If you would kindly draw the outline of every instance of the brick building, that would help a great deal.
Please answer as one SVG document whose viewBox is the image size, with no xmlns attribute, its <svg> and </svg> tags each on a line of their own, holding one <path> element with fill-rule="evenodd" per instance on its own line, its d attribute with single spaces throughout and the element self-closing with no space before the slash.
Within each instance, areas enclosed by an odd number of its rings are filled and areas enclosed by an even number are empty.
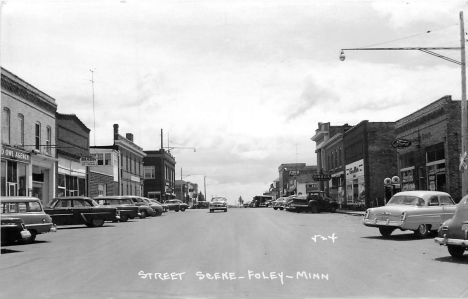
<svg viewBox="0 0 468 299">
<path fill-rule="evenodd" d="M 88 194 L 87 189 L 87 171 L 86 167 L 81 165 L 80 157 L 89 155 L 89 137 L 90 129 L 85 126 L 75 114 L 64 114 L 56 113 L 56 127 L 57 145 L 56 149 L 58 161 L 57 166 L 57 180 L 56 184 L 57 188 L 56 192 L 57 196 L 84 196 Z"/>
<path fill-rule="evenodd" d="M 96 156 L 98 165 L 89 167 L 88 179 L 89 197 L 121 195 L 119 185 L 120 187 L 120 153 L 115 145 L 108 146 L 90 146 L 90 153 Z"/>
<path fill-rule="evenodd" d="M 458 168 L 461 149 L 460 139 L 461 135 L 461 101 L 452 101 L 451 96 L 446 96 L 397 121 L 395 125 L 396 137 L 410 141 L 411 146 L 398 149 L 398 172 L 394 173 L 400 177 L 402 190 L 435 190 L 448 192 L 457 202 L 462 198 L 461 173 Z"/>
<path fill-rule="evenodd" d="M 317 173 L 317 166 L 306 166 L 306 163 L 289 163 L 285 164 L 281 164 L 278 168 L 279 176 L 279 185 L 281 196 L 286 196 L 294 194 L 306 194 L 306 192 L 319 189 L 318 183 L 313 180 L 313 175 Z"/>
<path fill-rule="evenodd" d="M 1 73 L 2 136 L 1 177 L 1 196 L 9 196 L 24 195 L 37 197 L 46 205 L 55 195 L 55 178 L 57 174 L 56 165 L 57 160 L 55 146 L 56 134 L 56 114 L 57 106 L 54 99 L 25 81 L 8 71 L 2 68 Z"/>
<path fill-rule="evenodd" d="M 384 182 L 385 178 L 397 175 L 397 151 L 391 144 L 396 139 L 395 126 L 395 122 L 371 122 L 364 120 L 344 133 L 343 138 L 345 172 L 346 188 L 345 192 L 346 200 L 344 204 L 349 205 L 364 204 L 368 207 L 374 205 L 383 205 L 385 194 Z"/>
<path fill-rule="evenodd" d="M 165 201 L 169 199 L 175 198 L 175 168 L 176 162 L 174 156 L 172 156 L 170 152 L 163 149 L 158 150 L 145 151 L 146 156 L 143 158 L 144 166 L 144 196 L 151 198 L 155 198 L 161 201 Z"/>
</svg>

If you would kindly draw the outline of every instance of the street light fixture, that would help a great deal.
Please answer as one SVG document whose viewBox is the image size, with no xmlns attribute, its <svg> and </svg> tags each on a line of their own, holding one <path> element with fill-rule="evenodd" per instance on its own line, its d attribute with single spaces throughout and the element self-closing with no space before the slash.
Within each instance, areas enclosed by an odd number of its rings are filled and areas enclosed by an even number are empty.
<svg viewBox="0 0 468 299">
<path fill-rule="evenodd" d="M 460 155 L 460 164 L 459 169 L 462 170 L 462 197 L 466 195 L 468 190 L 468 171 L 466 171 L 466 166 L 465 162 L 466 158 L 468 145 L 467 144 L 467 118 L 466 79 L 465 47 L 465 36 L 464 27 L 463 12 L 460 12 L 460 25 L 461 47 L 412 47 L 390 48 L 358 48 L 342 49 L 339 58 L 343 62 L 345 59 L 344 50 L 418 50 L 437 57 L 459 65 L 461 66 L 461 81 L 462 89 L 461 112 L 461 145 L 462 147 Z M 461 54 L 461 61 L 458 61 L 431 51 L 432 50 L 460 50 Z"/>
</svg>

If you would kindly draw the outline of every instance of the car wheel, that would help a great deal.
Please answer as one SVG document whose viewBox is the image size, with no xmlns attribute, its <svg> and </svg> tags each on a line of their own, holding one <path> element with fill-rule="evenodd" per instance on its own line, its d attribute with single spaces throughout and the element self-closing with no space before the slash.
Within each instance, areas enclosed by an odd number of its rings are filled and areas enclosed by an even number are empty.
<svg viewBox="0 0 468 299">
<path fill-rule="evenodd" d="M 423 238 L 428 236 L 429 232 L 428 228 L 426 224 L 422 224 L 420 225 L 419 225 L 418 229 L 414 231 L 415 235 L 420 238 Z"/>
<path fill-rule="evenodd" d="M 140 212 L 140 219 L 143 219 L 147 217 L 147 211 L 143 210 Z"/>
<path fill-rule="evenodd" d="M 225 209 L 224 212 L 227 212 L 227 209 Z"/>
<path fill-rule="evenodd" d="M 210 209 L 210 213 L 214 212 L 212 211 L 214 210 Z"/>
<path fill-rule="evenodd" d="M 318 209 L 317 205 L 313 204 L 314 205 L 311 205 L 310 209 L 311 213 L 318 213 Z"/>
<path fill-rule="evenodd" d="M 336 207 L 334 206 L 332 207 L 331 207 L 330 211 L 331 213 L 335 213 L 336 211 Z"/>
<path fill-rule="evenodd" d="M 181 211 L 184 212 L 185 210 L 185 208 L 181 208 Z"/>
<path fill-rule="evenodd" d="M 284 208 L 279 208 L 280 210 L 284 210 Z"/>
<path fill-rule="evenodd" d="M 121 216 L 120 218 L 120 222 L 127 222 L 128 220 L 128 216 Z"/>
<path fill-rule="evenodd" d="M 22 240 L 22 243 L 27 244 L 35 243 L 34 242 L 36 238 L 37 234 L 38 233 L 34 230 L 29 230 L 31 235 L 30 237 Z"/>
<path fill-rule="evenodd" d="M 382 236 L 385 237 L 389 237 L 392 233 L 394 230 L 393 228 L 383 227 L 379 227 L 379 231 Z"/>
<path fill-rule="evenodd" d="M 276 210 L 279 208 L 275 207 L 272 209 Z"/>
<path fill-rule="evenodd" d="M 179 210 L 175 210 L 175 212 L 179 212 Z"/>
<path fill-rule="evenodd" d="M 95 218 L 97 219 L 92 219 L 91 224 L 92 227 L 99 227 L 103 226 L 103 225 L 105 221 L 104 219 L 99 219 Z"/>
<path fill-rule="evenodd" d="M 458 246 L 448 245 L 448 250 L 451 256 L 456 257 L 462 257 L 464 254 L 465 248 L 461 247 L 463 246 Z"/>
</svg>

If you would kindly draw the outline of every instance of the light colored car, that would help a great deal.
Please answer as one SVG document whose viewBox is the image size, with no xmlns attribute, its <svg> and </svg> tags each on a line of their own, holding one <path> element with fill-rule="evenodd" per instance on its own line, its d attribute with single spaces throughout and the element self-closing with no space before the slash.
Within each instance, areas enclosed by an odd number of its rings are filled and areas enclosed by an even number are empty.
<svg viewBox="0 0 468 299">
<path fill-rule="evenodd" d="M 452 217 L 456 208 L 455 202 L 447 192 L 419 190 L 421 191 L 405 191 L 397 193 L 393 196 L 385 206 L 367 209 L 362 223 L 366 226 L 378 228 L 382 236 L 387 237 L 396 229 L 400 229 L 401 231 L 412 230 L 417 237 L 426 237 L 430 231 L 437 231 L 444 220 Z"/>
<path fill-rule="evenodd" d="M 438 232 L 438 236 L 433 240 L 438 244 L 447 246 L 448 251 L 451 256 L 455 257 L 459 257 L 463 256 L 465 251 L 468 247 L 468 194 L 460 202 L 457 206 L 456 210 L 453 217 L 445 221 L 440 227 Z"/>
<path fill-rule="evenodd" d="M 209 206 L 210 212 L 211 213 L 217 210 L 222 210 L 225 212 L 227 212 L 228 207 L 227 203 L 227 199 L 224 197 L 213 197 L 210 202 Z"/>
<path fill-rule="evenodd" d="M 286 197 L 281 197 L 277 199 L 273 202 L 272 206 L 274 210 L 278 210 L 278 209 L 282 210 L 284 209 L 284 205 L 285 203 Z"/>
<path fill-rule="evenodd" d="M 9 217 L 10 218 L 18 218 L 22 219 L 26 228 L 30 233 L 30 237 L 22 239 L 26 243 L 33 243 L 35 240 L 37 235 L 52 232 L 56 232 L 57 228 L 53 222 L 51 217 L 45 213 L 44 209 L 40 200 L 35 197 L 30 197 L 17 196 L 13 197 L 1 197 L 0 213 L 3 218 Z"/>
</svg>

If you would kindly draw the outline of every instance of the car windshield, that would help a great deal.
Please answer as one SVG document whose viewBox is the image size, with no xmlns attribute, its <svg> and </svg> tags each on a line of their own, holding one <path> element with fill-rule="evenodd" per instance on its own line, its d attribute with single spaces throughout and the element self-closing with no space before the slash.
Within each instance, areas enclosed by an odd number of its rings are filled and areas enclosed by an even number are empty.
<svg viewBox="0 0 468 299">
<path fill-rule="evenodd" d="M 226 201 L 226 198 L 220 197 L 214 197 L 216 198 L 212 198 L 211 202 L 212 200 L 212 202 L 221 201 Z"/>
<path fill-rule="evenodd" d="M 399 195 L 395 195 L 397 196 L 393 196 L 387 204 L 388 205 L 408 205 L 423 206 L 425 203 L 423 199 L 416 196 L 411 196 Z"/>
<path fill-rule="evenodd" d="M 48 208 L 52 208 L 57 204 L 59 200 L 58 199 L 54 199 L 45 206 Z"/>
</svg>

